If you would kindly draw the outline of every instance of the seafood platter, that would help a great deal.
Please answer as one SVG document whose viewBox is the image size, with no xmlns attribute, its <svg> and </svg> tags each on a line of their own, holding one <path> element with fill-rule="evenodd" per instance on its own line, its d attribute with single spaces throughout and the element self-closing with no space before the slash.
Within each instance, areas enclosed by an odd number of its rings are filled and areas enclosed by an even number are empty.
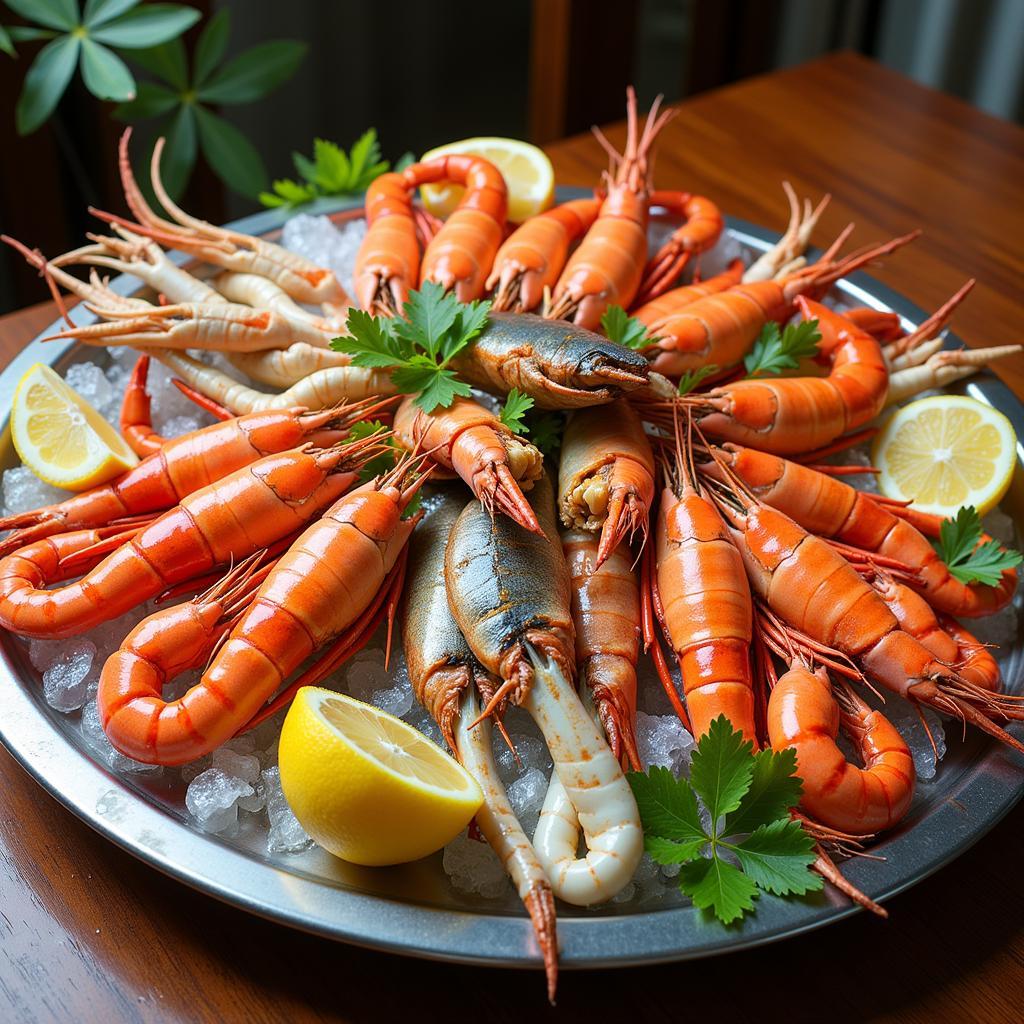
<svg viewBox="0 0 1024 1024">
<path fill-rule="evenodd" d="M 45 788 L 111 840 L 178 879 L 259 914 L 326 936 L 417 956 L 543 969 L 552 1000 L 559 970 L 699 957 L 792 935 L 861 911 L 886 916 L 885 900 L 953 859 L 1011 809 L 1024 785 L 1024 674 L 1017 628 L 1020 401 L 985 367 L 1020 348 L 966 349 L 945 331 L 973 281 L 929 316 L 863 273 L 880 260 L 914 260 L 914 235 L 868 242 L 815 236 L 828 196 L 802 200 L 785 184 L 790 226 L 780 235 L 731 219 L 709 198 L 659 187 L 656 146 L 671 110 L 640 117 L 631 91 L 623 152 L 597 133 L 610 167 L 591 192 L 548 185 L 524 186 L 499 154 L 458 145 L 376 178 L 358 205 L 269 212 L 221 229 L 188 215 L 161 186 L 159 144 L 149 169 L 156 205 L 139 188 L 124 136 L 119 156 L 127 213 L 95 211 L 100 225 L 82 248 L 56 257 L 4 238 L 41 273 L 63 315 L 0 376 L 7 408 L 0 528 L 0 739 Z"/>
</svg>

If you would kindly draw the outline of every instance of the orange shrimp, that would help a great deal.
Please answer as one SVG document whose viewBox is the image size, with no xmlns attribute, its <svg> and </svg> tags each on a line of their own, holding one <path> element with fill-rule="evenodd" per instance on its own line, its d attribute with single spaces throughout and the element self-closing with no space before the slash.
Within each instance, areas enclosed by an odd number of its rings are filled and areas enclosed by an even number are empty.
<svg viewBox="0 0 1024 1024">
<path fill-rule="evenodd" d="M 910 751 L 898 732 L 880 712 L 871 710 L 844 680 L 832 686 L 823 667 L 814 672 L 796 660 L 774 686 L 768 703 L 768 734 L 773 750 L 794 749 L 797 757 L 797 773 L 803 782 L 801 805 L 819 822 L 854 836 L 866 836 L 893 827 L 905 816 L 913 797 L 916 775 Z M 849 763 L 835 741 L 840 727 L 854 740 L 864 761 L 863 769 Z"/>
<path fill-rule="evenodd" d="M 136 525 L 177 504 L 187 496 L 268 455 L 283 452 L 307 442 L 326 447 L 342 439 L 359 420 L 371 417 L 389 404 L 387 400 L 372 399 L 311 413 L 301 406 L 252 413 L 218 423 L 167 441 L 162 447 L 116 480 L 73 496 L 60 503 L 0 518 L 0 529 L 13 531 L 0 542 L 0 558 L 33 541 L 65 531 L 99 527 L 131 517 Z"/>
<path fill-rule="evenodd" d="M 367 483 L 341 498 L 307 528 L 274 565 L 219 647 L 199 682 L 177 701 L 163 701 L 161 689 L 172 673 L 196 662 L 194 652 L 210 648 L 211 620 L 220 621 L 232 608 L 217 607 L 224 601 L 209 602 L 197 613 L 179 613 L 178 607 L 162 611 L 139 624 L 104 665 L 97 696 L 101 722 L 111 743 L 125 755 L 147 763 L 174 765 L 188 762 L 214 750 L 265 710 L 265 703 L 309 655 L 340 637 L 357 624 L 388 578 L 417 520 L 400 517 L 419 484 L 408 485 L 409 461 L 384 478 Z M 290 697 L 297 683 L 284 692 Z M 313 669 L 319 674 L 325 661 Z"/>
<path fill-rule="evenodd" d="M 974 685 L 937 660 L 921 643 L 903 631 L 884 601 L 831 544 L 807 532 L 789 517 L 757 500 L 750 492 L 745 492 L 738 478 L 727 473 L 730 482 L 710 488 L 746 567 L 752 589 L 779 618 L 806 636 L 814 651 L 824 648 L 850 661 L 868 677 L 901 696 L 961 718 L 1024 753 L 1024 746 L 987 717 L 1024 718 L 1016 698 L 996 695 Z"/>
<path fill-rule="evenodd" d="M 571 581 L 571 606 L 576 638 L 576 656 L 581 680 L 590 690 L 612 752 L 619 761 L 635 770 L 642 770 L 635 735 L 637 684 L 636 669 L 640 629 L 640 599 L 637 579 L 628 554 L 620 548 L 601 561 L 596 539 L 592 533 L 576 530 L 562 532 L 562 544 Z"/>
<path fill-rule="evenodd" d="M 528 490 L 543 472 L 543 456 L 531 443 L 518 437 L 491 412 L 471 398 L 457 397 L 449 408 L 439 408 L 428 414 L 417 407 L 412 397 L 406 397 L 395 413 L 395 439 L 409 451 L 425 450 L 436 463 L 457 473 L 491 513 L 497 508 L 528 530 L 540 533 L 540 528 L 532 509 L 523 494 L 520 484 Z"/>
<path fill-rule="evenodd" d="M 901 318 L 896 312 L 879 310 L 869 307 L 856 307 L 843 311 L 843 317 L 865 332 L 869 334 L 882 344 L 896 340 L 904 335 Z"/>
<path fill-rule="evenodd" d="M 668 291 L 656 298 L 634 307 L 630 314 L 645 324 L 650 335 L 660 337 L 662 331 L 671 332 L 671 318 L 677 313 L 697 300 L 726 290 L 739 284 L 744 269 L 742 261 L 738 258 L 731 262 L 726 270 L 715 276 L 699 282 L 681 286 Z"/>
<path fill-rule="evenodd" d="M 453 291 L 460 302 L 468 302 L 483 296 L 487 278 L 502 240 L 508 207 L 507 187 L 500 171 L 486 159 L 469 154 L 455 154 L 408 166 L 402 174 L 410 187 L 441 181 L 450 181 L 465 186 L 465 192 L 456 209 L 430 241 L 423 255 L 420 270 L 420 284 L 430 281 L 440 284 L 444 289 Z"/>
<path fill-rule="evenodd" d="M 678 660 L 689 717 L 688 727 L 696 738 L 704 734 L 714 719 L 724 713 L 734 728 L 757 745 L 750 653 L 753 623 L 752 602 L 742 560 L 713 501 L 701 490 L 689 454 L 677 453 L 676 483 L 664 488 L 655 531 L 656 543 L 654 572 L 650 574 L 650 588 L 663 631 Z M 674 705 L 678 703 L 671 678 L 657 657 L 660 679 Z M 658 643 L 652 635 L 645 635 L 645 644 Z"/>
<path fill-rule="evenodd" d="M 643 303 L 651 301 L 667 290 L 678 278 L 691 259 L 713 247 L 724 229 L 724 220 L 717 205 L 705 197 L 677 191 L 655 191 L 650 195 L 649 207 L 663 207 L 671 214 L 684 218 L 684 223 L 676 229 L 646 266 L 637 299 Z"/>
<path fill-rule="evenodd" d="M 673 322 L 671 335 L 663 333 L 648 352 L 653 369 L 668 376 L 678 376 L 687 371 L 712 363 L 724 368 L 738 363 L 752 346 L 766 324 L 772 321 L 783 323 L 792 315 L 797 297 L 803 295 L 822 296 L 835 281 L 872 261 L 897 249 L 917 236 L 916 232 L 883 244 L 857 251 L 842 259 L 835 259 L 835 253 L 848 233 L 848 228 L 817 263 L 779 278 L 737 285 L 725 291 L 700 299 L 682 310 Z"/>
<path fill-rule="evenodd" d="M 403 309 L 409 289 L 418 281 L 420 254 L 409 184 L 401 173 L 386 173 L 374 180 L 367 191 L 365 205 L 367 232 L 358 250 L 354 271 L 354 287 L 358 304 L 375 315 L 395 316 Z"/>
<path fill-rule="evenodd" d="M 618 400 L 608 405 L 577 410 L 572 414 L 564 431 L 558 479 L 558 505 L 561 521 L 570 528 L 601 532 L 597 561 L 598 568 L 626 538 L 638 533 L 644 541 L 647 535 L 649 510 L 654 500 L 654 458 L 640 418 L 627 401 Z"/>
<path fill-rule="evenodd" d="M 950 616 L 939 617 L 924 598 L 883 570 L 874 568 L 871 584 L 889 606 L 903 631 L 914 637 L 940 661 L 955 668 L 961 677 L 991 692 L 998 692 L 1000 683 L 999 665 L 984 644 L 979 643 L 973 635 Z"/>
<path fill-rule="evenodd" d="M 612 166 L 607 176 L 607 193 L 597 218 L 564 268 L 555 286 L 552 303 L 545 315 L 553 319 L 570 319 L 579 326 L 593 329 L 597 327 L 606 308 L 614 303 L 628 309 L 640 289 L 647 252 L 648 205 L 653 169 L 651 150 L 659 132 L 674 115 L 673 110 L 658 113 L 661 97 L 651 107 L 643 133 L 639 134 L 635 92 L 630 86 L 627 91 L 628 134 L 624 153 L 618 154 L 599 132 L 594 130 L 611 157 Z"/>
<path fill-rule="evenodd" d="M 546 289 L 553 288 L 566 262 L 570 246 L 588 230 L 596 219 L 602 203 L 600 197 L 568 201 L 531 218 L 518 227 L 501 246 L 494 258 L 492 269 L 485 285 L 488 290 L 497 286 L 493 302 L 494 311 L 529 312 L 541 304 Z"/>
<path fill-rule="evenodd" d="M 919 527 L 924 526 L 928 536 L 937 536 L 942 519 L 888 504 L 829 475 L 773 455 L 731 444 L 716 450 L 717 459 L 701 469 L 711 475 L 723 479 L 719 462 L 725 463 L 762 501 L 786 514 L 811 533 L 838 541 L 911 566 L 916 573 L 907 583 L 939 611 L 960 617 L 979 617 L 993 613 L 1008 604 L 1017 588 L 1017 569 L 1005 569 L 997 587 L 978 583 L 966 584 L 954 577 Z"/>
<path fill-rule="evenodd" d="M 269 455 L 184 497 L 181 502 L 145 527 L 108 537 L 90 529 L 37 541 L 0 560 L 0 627 L 25 636 L 51 638 L 77 635 L 114 618 L 172 586 L 208 573 L 214 568 L 244 558 L 293 534 L 358 481 L 358 469 L 383 449 L 379 435 L 325 449 L 305 448 Z M 80 573 L 84 563 L 93 565 L 81 580 L 57 589 L 45 589 L 49 584 Z"/>
<path fill-rule="evenodd" d="M 152 427 L 150 398 L 147 389 L 147 382 L 150 356 L 143 354 L 137 360 L 122 400 L 119 425 L 122 436 L 135 453 L 143 458 L 157 453 L 167 441 Z"/>
<path fill-rule="evenodd" d="M 830 349 L 820 348 L 820 358 L 829 360 L 831 367 L 828 377 L 795 377 L 767 380 L 747 380 L 724 385 L 692 400 L 697 404 L 702 430 L 725 438 L 782 454 L 806 452 L 823 446 L 873 419 L 885 405 L 889 376 L 879 344 L 872 337 L 825 307 L 802 296 L 796 298 L 805 319 L 828 323 L 835 333 L 835 346 Z"/>
</svg>

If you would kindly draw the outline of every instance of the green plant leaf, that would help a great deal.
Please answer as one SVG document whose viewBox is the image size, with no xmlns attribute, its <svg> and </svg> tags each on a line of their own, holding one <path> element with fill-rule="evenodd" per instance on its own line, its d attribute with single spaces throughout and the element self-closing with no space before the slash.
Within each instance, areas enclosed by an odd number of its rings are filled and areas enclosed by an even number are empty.
<svg viewBox="0 0 1024 1024">
<path fill-rule="evenodd" d="M 796 752 L 792 747 L 778 752 L 767 749 L 755 753 L 751 784 L 739 808 L 726 816 L 725 824 L 722 830 L 722 835 L 748 834 L 762 826 L 787 817 L 789 810 L 797 804 L 802 790 L 801 780 L 796 775 Z"/>
<path fill-rule="evenodd" d="M 72 31 L 79 23 L 79 13 L 77 0 L 3 0 L 9 8 L 30 22 L 57 30 Z"/>
<path fill-rule="evenodd" d="M 79 39 L 73 36 L 61 36 L 51 41 L 39 51 L 28 70 L 16 108 L 16 122 L 19 135 L 28 135 L 38 129 L 51 114 L 65 91 L 77 64 L 80 50 Z"/>
<path fill-rule="evenodd" d="M 943 521 L 940 527 L 940 535 L 936 548 L 940 557 L 946 564 L 952 576 L 966 585 L 975 582 L 990 586 L 998 586 L 1003 571 L 1014 568 L 1022 562 L 1022 556 L 1020 552 L 1002 546 L 991 538 L 982 543 L 983 532 L 981 520 L 973 506 L 966 506 L 959 508 L 954 518 Z"/>
<path fill-rule="evenodd" d="M 121 101 L 131 101 L 136 95 L 136 87 L 134 78 L 125 63 L 111 50 L 90 38 L 86 37 L 82 39 L 81 64 L 83 79 L 86 86 L 93 95 L 102 100 Z"/>
<path fill-rule="evenodd" d="M 777 820 L 761 826 L 742 842 L 730 848 L 739 860 L 744 873 L 759 887 L 777 895 L 798 894 L 819 890 L 822 886 L 822 879 L 809 870 L 817 856 L 814 850 L 814 841 L 804 830 L 799 822 L 792 820 Z"/>
<path fill-rule="evenodd" d="M 114 117 L 125 122 L 134 123 L 168 113 L 179 105 L 180 97 L 165 86 L 157 83 L 143 81 L 137 84 L 137 93 L 134 100 L 118 105 L 113 112 Z"/>
<path fill-rule="evenodd" d="M 745 912 L 755 909 L 753 901 L 757 895 L 757 888 L 753 880 L 731 864 L 718 858 L 710 859 L 700 858 L 681 865 L 679 876 L 680 889 L 690 897 L 696 907 L 703 910 L 712 909 L 715 915 L 725 924 L 729 924 L 743 916 Z"/>
<path fill-rule="evenodd" d="M 680 395 L 684 395 L 691 392 L 702 383 L 704 379 L 713 374 L 718 372 L 719 367 L 715 364 L 708 364 L 691 371 L 686 371 L 681 375 L 676 392 Z"/>
<path fill-rule="evenodd" d="M 684 780 L 677 779 L 669 769 L 661 766 L 652 766 L 647 773 L 631 772 L 626 776 L 634 794 L 641 817 L 645 833 L 688 844 L 699 841 L 699 846 L 709 840 L 701 821 L 695 794 L 690 785 Z"/>
<path fill-rule="evenodd" d="M 616 343 L 637 351 L 650 347 L 656 339 L 648 336 L 645 324 L 636 318 L 628 316 L 623 306 L 613 305 L 608 307 L 602 315 L 600 325 L 608 339 Z"/>
<path fill-rule="evenodd" d="M 204 27 L 197 41 L 193 64 L 193 83 L 200 89 L 223 59 L 230 31 L 230 11 L 226 8 L 219 11 Z"/>
<path fill-rule="evenodd" d="M 28 42 L 42 40 L 47 40 L 57 38 L 58 33 L 52 30 L 26 26 L 15 25 L 9 27 L 9 34 L 11 39 L 16 42 Z"/>
<path fill-rule="evenodd" d="M 125 49 L 142 49 L 160 45 L 179 37 L 201 17 L 200 12 L 194 9 L 175 4 L 148 4 L 137 8 L 91 32 L 93 38 L 108 45 Z"/>
<path fill-rule="evenodd" d="M 297 183 L 289 179 L 277 179 L 272 182 L 273 193 L 264 191 L 259 194 L 258 199 L 264 206 L 273 207 L 292 205 L 298 205 L 310 201 L 316 197 L 316 189 L 311 185 Z"/>
<path fill-rule="evenodd" d="M 733 729 L 724 713 L 712 721 L 707 732 L 699 740 L 692 756 L 690 782 L 710 813 L 714 827 L 721 816 L 735 810 L 751 786 L 753 773 L 752 742 L 744 740 L 741 733 Z"/>
<path fill-rule="evenodd" d="M 199 98 L 210 103 L 235 104 L 251 102 L 261 98 L 288 79 L 298 67 L 307 49 L 306 44 L 292 40 L 278 40 L 258 45 L 244 52 L 214 74 L 199 91 Z"/>
<path fill-rule="evenodd" d="M 527 428 L 523 420 L 525 415 L 534 405 L 534 399 L 513 387 L 509 392 L 499 414 L 499 421 L 514 433 L 520 435 L 525 433 Z"/>
<path fill-rule="evenodd" d="M 261 157 L 255 148 L 242 132 L 229 122 L 200 105 L 196 105 L 195 110 L 202 150 L 211 167 L 222 181 L 235 191 L 250 198 L 255 198 L 267 185 L 267 173 Z"/>
<path fill-rule="evenodd" d="M 453 292 L 445 294 L 445 289 L 437 283 L 427 281 L 418 290 L 410 293 L 404 308 L 404 319 L 397 319 L 394 325 L 395 332 L 398 336 L 419 346 L 433 359 L 437 356 L 446 334 L 455 322 L 460 305 Z"/>
<path fill-rule="evenodd" d="M 351 188 L 352 166 L 346 153 L 337 144 L 317 137 L 314 141 L 314 160 L 312 164 L 299 154 L 294 154 L 296 166 L 300 173 L 326 193 L 333 194 L 347 191 Z"/>
<path fill-rule="evenodd" d="M 167 83 L 179 93 L 188 88 L 188 66 L 185 48 L 181 38 L 176 38 L 159 46 L 131 51 L 129 59 Z"/>
<path fill-rule="evenodd" d="M 0 24 L 0 50 L 13 58 L 17 58 L 17 53 L 13 44 L 12 38 L 5 27 Z"/>
<path fill-rule="evenodd" d="M 652 859 L 659 864 L 666 865 L 681 864 L 692 860 L 699 856 L 702 849 L 707 843 L 707 839 L 703 836 L 683 842 L 667 839 L 662 836 L 645 836 L 644 843 L 645 850 L 650 854 Z"/>
<path fill-rule="evenodd" d="M 140 0 L 86 0 L 82 18 L 83 23 L 90 31 L 120 16 L 139 4 Z"/>
<path fill-rule="evenodd" d="M 778 324 L 772 320 L 766 323 L 750 352 L 744 357 L 744 365 L 750 378 L 761 374 L 778 374 L 784 369 L 796 369 L 801 358 L 813 358 L 818 352 L 818 343 L 821 338 L 816 318 L 787 325 L 780 333 Z"/>
<path fill-rule="evenodd" d="M 413 348 L 395 335 L 392 330 L 392 320 L 373 316 L 368 312 L 353 307 L 348 310 L 346 325 L 349 334 L 332 340 L 330 346 L 333 350 L 353 355 L 352 365 L 366 367 L 389 367 L 398 365 L 413 355 Z"/>
<path fill-rule="evenodd" d="M 173 199 L 179 197 L 187 184 L 196 160 L 197 150 L 197 135 L 194 108 L 190 105 L 181 105 L 173 117 L 167 130 L 160 134 L 165 134 L 167 142 L 162 154 L 161 171 L 162 180 Z M 149 166 L 148 154 L 145 165 Z"/>
</svg>

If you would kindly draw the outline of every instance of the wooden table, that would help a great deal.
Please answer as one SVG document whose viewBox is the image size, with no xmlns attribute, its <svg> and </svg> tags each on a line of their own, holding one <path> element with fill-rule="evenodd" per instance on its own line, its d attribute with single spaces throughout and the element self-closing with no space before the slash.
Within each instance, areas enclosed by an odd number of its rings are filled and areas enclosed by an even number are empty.
<svg viewBox="0 0 1024 1024">
<path fill-rule="evenodd" d="M 1019 808 L 972 850 L 939 874 L 890 902 L 888 924 L 864 915 L 775 946 L 695 964 L 562 976 L 558 1011 L 546 1007 L 540 976 L 426 963 L 336 945 L 275 926 L 186 889 L 116 849 L 56 804 L 0 748 L 0 1021 L 385 1021 L 414 1013 L 417 1021 L 653 1020 L 795 1021 L 877 1020 L 907 1022 L 1019 1020 L 1024 989 L 1024 809 Z M 1000 344 L 1021 338 L 1020 276 L 1024 265 L 1024 132 L 852 55 L 839 55 L 689 100 L 666 133 L 658 158 L 658 183 L 705 193 L 739 217 L 781 228 L 785 219 L 779 181 L 786 175 L 801 194 L 836 193 L 819 235 L 824 239 L 852 218 L 863 241 L 924 227 L 927 236 L 876 273 L 929 310 L 972 274 L 981 282 L 956 322 L 970 343 Z M 604 162 L 588 137 L 551 146 L 559 182 L 590 185 Z M 5 361 L 55 316 L 48 304 L 0 320 L 0 354 Z M 1024 360 L 1003 366 L 1007 378 L 1024 394 Z"/>
</svg>

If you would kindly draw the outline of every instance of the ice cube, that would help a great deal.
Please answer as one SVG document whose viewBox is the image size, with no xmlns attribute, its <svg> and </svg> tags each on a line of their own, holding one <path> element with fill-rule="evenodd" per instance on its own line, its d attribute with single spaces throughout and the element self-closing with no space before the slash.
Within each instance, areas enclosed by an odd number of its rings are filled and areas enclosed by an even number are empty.
<svg viewBox="0 0 1024 1024">
<path fill-rule="evenodd" d="M 262 772 L 262 780 L 264 784 L 267 815 L 270 827 L 267 838 L 267 848 L 269 853 L 282 852 L 300 852 L 312 846 L 312 840 L 306 833 L 291 810 L 281 788 L 279 767 L 271 767 Z"/>
<path fill-rule="evenodd" d="M 237 822 L 238 802 L 240 798 L 251 797 L 255 792 L 252 786 L 244 780 L 230 775 L 218 768 L 213 767 L 199 775 L 189 784 L 186 794 L 186 808 L 204 831 L 217 833 L 231 829 Z"/>
<path fill-rule="evenodd" d="M 495 759 L 502 781 L 507 785 L 532 768 L 540 769 L 545 775 L 549 775 L 552 767 L 552 758 L 545 742 L 539 737 L 521 733 L 510 733 L 510 737 L 521 762 L 521 767 L 516 762 L 512 752 L 496 728 L 493 733 L 493 746 Z"/>
<path fill-rule="evenodd" d="M 162 436 L 169 439 L 179 437 L 199 430 L 204 424 L 199 416 L 193 415 L 177 415 L 172 417 L 165 422 L 161 431 Z"/>
<path fill-rule="evenodd" d="M 319 266 L 332 270 L 338 278 L 342 286 L 350 295 L 353 291 L 352 275 L 358 250 L 366 233 L 366 222 L 361 218 L 336 226 L 328 217 L 305 214 L 298 214 L 288 220 L 284 226 L 281 242 L 284 247 L 303 256 Z"/>
<path fill-rule="evenodd" d="M 538 768 L 532 768 L 507 786 L 507 795 L 514 812 L 527 835 L 532 836 L 536 828 L 548 786 L 548 776 Z"/>
<path fill-rule="evenodd" d="M 865 697 L 870 705 L 880 708 L 881 712 L 898 731 L 911 751 L 918 779 L 925 782 L 934 778 L 937 771 L 936 750 L 940 761 L 947 751 L 943 719 L 930 708 L 921 706 L 927 727 L 923 724 L 916 706 L 897 696 L 887 693 L 883 704 L 870 696 Z M 936 746 L 934 750 L 929 737 L 929 730 Z"/>
<path fill-rule="evenodd" d="M 678 775 L 684 767 L 687 771 L 693 747 L 693 739 L 675 715 L 653 716 L 638 710 L 636 724 L 638 750 L 641 762 L 647 767 L 656 765 L 669 768 Z"/>
<path fill-rule="evenodd" d="M 443 868 L 455 890 L 487 899 L 499 898 L 510 891 L 510 882 L 501 862 L 487 843 L 469 837 L 465 831 L 445 847 L 442 859 Z"/>
<path fill-rule="evenodd" d="M 366 648 L 351 659 L 343 672 L 343 680 L 347 693 L 356 699 L 368 702 L 373 700 L 374 691 L 392 688 L 391 674 L 384 668 L 384 654 L 379 648 Z"/>
<path fill-rule="evenodd" d="M 223 745 L 212 753 L 212 766 L 221 770 L 227 774 L 240 778 L 252 786 L 259 780 L 261 769 L 259 758 L 250 753 L 242 753 Z"/>
<path fill-rule="evenodd" d="M 3 472 L 2 488 L 5 511 L 9 515 L 33 510 L 63 501 L 72 496 L 70 492 L 53 486 L 42 481 L 27 466 L 19 466 Z"/>
<path fill-rule="evenodd" d="M 120 404 L 120 395 L 116 393 L 103 370 L 93 362 L 74 363 L 68 370 L 65 377 L 66 383 L 78 393 L 81 397 L 106 418 L 110 418 L 111 414 L 116 412 Z"/>
<path fill-rule="evenodd" d="M 97 648 L 90 641 L 82 638 L 76 638 L 61 642 L 61 649 L 45 669 L 42 677 L 44 697 L 49 705 L 59 711 L 67 713 L 81 708 L 88 698 L 90 677 L 97 675 L 92 671 Z"/>
</svg>

